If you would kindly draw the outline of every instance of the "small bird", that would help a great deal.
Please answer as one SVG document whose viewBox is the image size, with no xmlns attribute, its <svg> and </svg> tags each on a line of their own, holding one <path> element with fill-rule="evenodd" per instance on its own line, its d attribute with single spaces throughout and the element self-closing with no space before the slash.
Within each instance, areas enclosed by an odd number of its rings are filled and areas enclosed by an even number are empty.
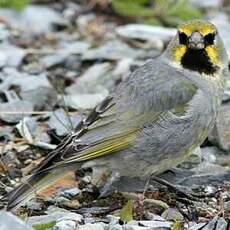
<svg viewBox="0 0 230 230">
<path fill-rule="evenodd" d="M 204 141 L 214 124 L 222 99 L 226 78 L 228 74 L 228 58 L 222 41 L 215 26 L 209 22 L 200 20 L 194 20 L 183 23 L 179 26 L 176 34 L 162 55 L 148 61 L 133 72 L 122 82 L 118 86 L 114 92 L 101 103 L 83 120 L 78 124 L 73 133 L 67 136 L 57 148 L 49 154 L 38 166 L 28 180 L 17 187 L 8 195 L 8 209 L 13 210 L 24 204 L 34 196 L 35 190 L 37 194 L 48 185 L 54 183 L 72 170 L 92 168 L 92 183 L 99 183 L 106 176 L 116 175 L 117 179 L 124 177 L 131 178 L 137 178 L 141 181 L 147 181 L 151 175 L 157 174 L 176 166 L 187 158 Z"/>
</svg>

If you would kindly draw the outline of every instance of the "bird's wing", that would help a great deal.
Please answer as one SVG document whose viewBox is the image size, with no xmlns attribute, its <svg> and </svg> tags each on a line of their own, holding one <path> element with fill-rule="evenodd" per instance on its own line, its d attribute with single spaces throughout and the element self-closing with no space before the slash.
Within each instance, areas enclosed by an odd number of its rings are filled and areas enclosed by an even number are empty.
<svg viewBox="0 0 230 230">
<path fill-rule="evenodd" d="M 37 171 L 58 167 L 77 162 L 82 162 L 114 153 L 126 148 L 133 144 L 138 136 L 138 134 L 147 123 L 152 123 L 161 118 L 170 111 L 177 115 L 185 114 L 189 103 L 197 91 L 197 86 L 173 69 L 166 65 L 163 69 L 153 71 L 155 62 L 153 61 L 147 63 L 129 76 L 118 88 L 114 95 L 107 98 L 93 110 L 93 112 L 77 126 L 74 133 L 62 143 L 58 149 L 49 155 L 39 167 Z"/>
</svg>

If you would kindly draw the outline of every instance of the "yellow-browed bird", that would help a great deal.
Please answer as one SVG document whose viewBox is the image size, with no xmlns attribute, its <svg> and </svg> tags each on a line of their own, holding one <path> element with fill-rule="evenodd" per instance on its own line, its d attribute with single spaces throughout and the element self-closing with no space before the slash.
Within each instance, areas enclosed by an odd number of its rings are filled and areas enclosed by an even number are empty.
<svg viewBox="0 0 230 230">
<path fill-rule="evenodd" d="M 92 167 L 95 181 L 103 175 L 116 175 L 117 177 L 138 178 L 143 181 L 147 180 L 151 174 L 157 174 L 177 165 L 183 161 L 196 148 L 204 141 L 213 125 L 221 102 L 225 82 L 225 78 L 228 74 L 228 59 L 221 39 L 215 26 L 208 22 L 195 20 L 187 22 L 179 26 L 177 33 L 161 56 L 147 62 L 132 73 L 118 86 L 115 92 L 98 105 L 90 115 L 78 125 L 74 133 L 70 135 L 53 151 L 42 162 L 28 180 L 9 194 L 8 209 L 14 209 L 28 200 L 34 195 L 34 191 L 39 192 L 48 185 L 58 180 L 71 170 Z"/>
</svg>

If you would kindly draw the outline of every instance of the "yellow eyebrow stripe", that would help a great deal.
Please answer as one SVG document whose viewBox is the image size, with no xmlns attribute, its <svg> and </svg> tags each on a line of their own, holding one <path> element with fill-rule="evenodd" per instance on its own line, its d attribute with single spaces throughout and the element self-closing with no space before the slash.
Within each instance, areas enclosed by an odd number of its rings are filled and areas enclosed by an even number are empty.
<svg viewBox="0 0 230 230">
<path fill-rule="evenodd" d="M 180 31 L 178 32 L 181 32 L 185 33 L 187 36 L 191 36 L 192 33 L 196 31 L 200 32 L 203 36 L 204 36 L 210 33 L 215 33 L 216 31 L 214 27 L 215 26 L 213 26 L 209 24 L 205 24 L 197 22 L 192 24 L 186 25 L 186 24 L 181 26 L 178 30 Z"/>
</svg>

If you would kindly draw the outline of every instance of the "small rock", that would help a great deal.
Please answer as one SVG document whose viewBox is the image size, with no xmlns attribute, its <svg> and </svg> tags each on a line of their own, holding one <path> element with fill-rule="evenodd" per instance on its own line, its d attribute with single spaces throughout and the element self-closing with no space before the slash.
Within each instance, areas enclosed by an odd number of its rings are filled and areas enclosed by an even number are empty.
<svg viewBox="0 0 230 230">
<path fill-rule="evenodd" d="M 143 55 L 143 51 L 141 50 L 135 49 L 130 47 L 126 44 L 118 40 L 113 40 L 115 41 L 110 41 L 105 44 L 102 46 L 101 47 L 89 50 L 83 55 L 83 60 L 119 60 L 125 58 L 131 58 L 133 59 Z"/>
<path fill-rule="evenodd" d="M 53 67 L 55 67 L 59 65 L 63 64 L 69 55 L 69 53 L 64 52 L 60 54 L 57 53 L 57 54 L 48 55 L 44 57 L 41 60 L 40 58 L 40 62 L 43 68 L 45 69 L 49 69 Z"/>
<path fill-rule="evenodd" d="M 0 214 L 0 230 L 8 230 L 12 229 L 17 230 L 31 230 L 33 229 L 20 219 L 11 213 L 9 212 L 1 211 Z"/>
<path fill-rule="evenodd" d="M 30 102 L 21 100 L 14 100 L 4 103 L 0 104 L 0 111 L 5 111 L 0 113 L 0 119 L 8 123 L 16 123 L 20 121 L 23 117 L 25 112 L 33 112 L 33 106 Z"/>
<path fill-rule="evenodd" d="M 22 49 L 15 46 L 6 44 L 2 44 L 0 47 L 1 52 L 3 52 L 4 58 L 5 60 L 3 61 L 3 57 L 0 56 L 0 62 L 2 65 L 1 61 L 2 62 L 5 62 L 3 63 L 4 66 L 13 67 L 17 67 L 21 64 L 23 59 L 26 55 L 26 51 Z"/>
<path fill-rule="evenodd" d="M 52 230 L 75 230 L 77 225 L 75 221 L 69 220 L 64 220 L 66 221 L 61 221 L 56 223 L 52 228 Z"/>
<path fill-rule="evenodd" d="M 96 64 L 92 66 L 85 71 L 83 75 L 78 78 L 76 84 L 74 84 L 66 88 L 66 92 L 69 94 L 82 94 L 80 95 L 87 94 L 91 94 L 96 93 L 94 94 L 99 94 L 102 92 L 100 91 L 105 91 L 105 88 L 108 89 L 114 88 L 116 79 L 111 78 L 111 74 L 112 66 L 110 63 L 106 62 L 101 64 Z"/>
<path fill-rule="evenodd" d="M 201 230 L 202 228 L 203 227 L 207 224 L 205 223 L 200 223 L 198 224 L 194 224 L 187 229 L 190 230 Z"/>
<path fill-rule="evenodd" d="M 67 113 L 64 109 L 57 109 L 52 113 L 48 122 L 48 125 L 52 131 L 53 129 L 57 135 L 60 136 L 64 136 L 70 132 L 76 124 L 77 124 L 81 121 L 82 117 L 81 115 L 72 116 L 68 114 Z"/>
<path fill-rule="evenodd" d="M 44 205 L 41 203 L 39 203 L 35 201 L 28 201 L 25 206 L 26 209 L 32 211 L 40 211 L 44 210 Z"/>
<path fill-rule="evenodd" d="M 63 217 L 62 217 L 58 219 L 57 218 L 57 222 L 65 221 L 69 220 L 74 221 L 78 223 L 81 223 L 83 220 L 83 216 L 80 214 L 75 213 L 71 212 L 69 212 L 65 213 L 67 214 L 63 213 Z"/>
<path fill-rule="evenodd" d="M 216 147 L 204 147 L 206 148 L 201 148 L 201 155 L 202 159 L 204 162 L 215 163 L 217 161 L 217 157 L 220 153 L 220 150 Z"/>
<path fill-rule="evenodd" d="M 193 152 L 180 166 L 181 167 L 186 169 L 190 169 L 193 168 L 201 163 L 201 151 L 200 147 L 197 147 Z"/>
<path fill-rule="evenodd" d="M 148 230 L 160 228 L 167 229 L 171 229 L 172 223 L 173 222 L 165 221 L 133 221 L 135 220 L 128 222 L 126 226 L 126 230 Z"/>
<path fill-rule="evenodd" d="M 71 199 L 76 196 L 80 194 L 81 194 L 81 190 L 78 188 L 70 188 L 72 189 L 67 189 L 63 190 L 58 193 L 59 196 L 63 196 L 67 198 L 67 199 Z"/>
<path fill-rule="evenodd" d="M 102 223 L 95 223 L 93 224 L 88 224 L 82 225 L 77 228 L 80 230 L 105 230 L 105 228 L 106 224 Z"/>
<path fill-rule="evenodd" d="M 163 212 L 161 216 L 166 220 L 177 221 L 183 221 L 184 217 L 183 216 L 177 209 L 173 208 L 169 208 Z"/>
<path fill-rule="evenodd" d="M 216 229 L 221 230 L 226 230 L 228 225 L 226 221 L 223 217 L 220 217 L 218 220 L 217 224 L 216 225 Z"/>
<path fill-rule="evenodd" d="M 72 54 L 76 55 L 81 54 L 83 54 L 90 48 L 91 44 L 89 42 L 85 41 L 77 41 L 71 42 L 62 41 L 59 45 L 59 49 L 62 50 L 69 55 Z"/>
<path fill-rule="evenodd" d="M 104 99 L 105 99 L 108 94 L 108 91 L 106 90 L 100 94 L 91 94 L 77 95 L 79 94 L 71 95 L 63 95 L 59 98 L 64 100 L 64 105 L 71 108 L 76 109 L 92 109 L 97 105 Z"/>
<path fill-rule="evenodd" d="M 8 23 L 9 24 L 14 28 L 18 30 L 21 30 L 36 33 L 43 33 L 48 32 L 51 30 L 54 23 L 63 23 L 63 19 L 60 14 L 53 10 L 49 7 L 34 5 L 28 5 L 26 8 L 21 11 L 16 11 L 5 9 L 1 9 L 0 14 L 2 19 Z"/>
<path fill-rule="evenodd" d="M 116 224 L 108 224 L 110 225 L 106 226 L 106 230 L 124 230 L 124 227 L 122 225 Z"/>
<path fill-rule="evenodd" d="M 195 7 L 197 8 L 206 9 L 218 9 L 220 6 L 221 8 L 222 2 L 221 0 L 201 0 L 203 1 L 197 0 L 189 0 L 189 3 Z"/>
<path fill-rule="evenodd" d="M 145 217 L 146 220 L 152 220 L 163 221 L 166 220 L 162 217 L 158 215 L 154 214 L 150 212 L 146 212 L 144 217 Z"/>
<path fill-rule="evenodd" d="M 163 49 L 163 45 L 161 41 L 166 42 L 168 42 L 176 33 L 176 29 L 171 28 L 167 28 L 156 26 L 151 26 L 140 24 L 130 24 L 118 27 L 116 31 L 118 35 L 124 38 L 140 40 L 146 40 L 156 45 L 154 47 L 159 49 Z"/>
<path fill-rule="evenodd" d="M 217 216 L 216 216 L 210 221 L 208 221 L 210 222 L 201 229 L 203 230 L 207 230 L 216 229 L 216 225 L 218 222 L 219 217 Z"/>
</svg>

